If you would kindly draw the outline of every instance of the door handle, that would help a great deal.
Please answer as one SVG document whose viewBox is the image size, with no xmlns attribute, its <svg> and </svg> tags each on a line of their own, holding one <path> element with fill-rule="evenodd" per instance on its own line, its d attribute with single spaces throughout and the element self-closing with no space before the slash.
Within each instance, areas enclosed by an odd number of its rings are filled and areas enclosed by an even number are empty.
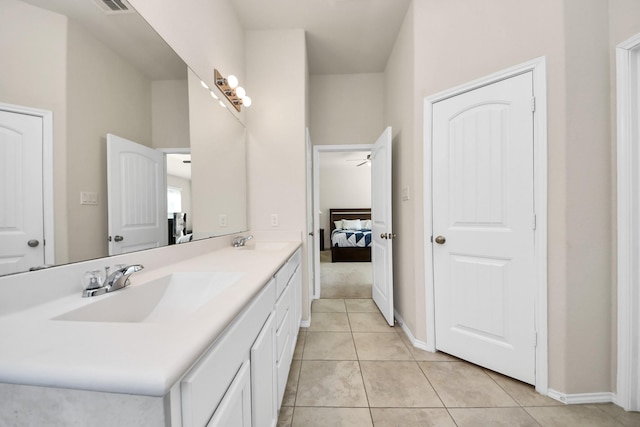
<svg viewBox="0 0 640 427">
<path fill-rule="evenodd" d="M 386 233 L 382 233 L 380 236 L 381 239 L 386 239 L 388 238 L 388 234 Z"/>
<path fill-rule="evenodd" d="M 313 237 L 314 236 L 314 232 L 309 232 L 308 235 Z"/>
<path fill-rule="evenodd" d="M 124 237 L 119 235 L 116 235 L 114 239 L 115 242 L 120 242 L 124 240 Z"/>
<path fill-rule="evenodd" d="M 446 238 L 444 236 L 440 235 L 435 238 L 435 242 L 438 244 L 444 244 L 446 242 Z"/>
<path fill-rule="evenodd" d="M 34 248 L 38 246 L 39 244 L 39 240 L 35 239 L 34 239 L 27 241 L 28 246 Z"/>
</svg>

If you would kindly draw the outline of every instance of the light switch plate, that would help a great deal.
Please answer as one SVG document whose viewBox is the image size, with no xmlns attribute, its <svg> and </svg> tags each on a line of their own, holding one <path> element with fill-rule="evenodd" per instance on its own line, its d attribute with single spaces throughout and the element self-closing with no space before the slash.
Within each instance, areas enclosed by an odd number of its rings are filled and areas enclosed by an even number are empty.
<svg viewBox="0 0 640 427">
<path fill-rule="evenodd" d="M 276 227 L 279 225 L 279 221 L 278 214 L 271 214 L 271 226 Z"/>
<path fill-rule="evenodd" d="M 219 226 L 222 227 L 227 227 L 228 225 L 228 218 L 226 214 L 220 214 L 219 217 Z"/>
<path fill-rule="evenodd" d="M 98 205 L 98 193 L 96 192 L 88 192 L 82 191 L 80 194 L 80 204 L 83 205 Z"/>
</svg>

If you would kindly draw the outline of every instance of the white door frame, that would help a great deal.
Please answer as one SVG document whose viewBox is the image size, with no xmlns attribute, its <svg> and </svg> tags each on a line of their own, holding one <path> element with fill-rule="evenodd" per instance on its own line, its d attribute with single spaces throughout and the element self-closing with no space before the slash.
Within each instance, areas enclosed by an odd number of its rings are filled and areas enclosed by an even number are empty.
<svg viewBox="0 0 640 427">
<path fill-rule="evenodd" d="M 640 252 L 638 245 L 640 238 L 640 221 L 637 217 L 640 213 L 640 197 L 637 193 L 640 189 L 640 177 L 637 171 L 640 166 L 640 122 L 638 118 L 640 111 L 639 81 L 637 68 L 640 63 L 640 33 L 616 46 L 617 125 L 617 286 L 618 290 L 617 357 L 617 404 L 627 410 L 640 411 L 640 365 L 640 335 L 639 316 L 640 304 L 640 270 L 639 266 Z"/>
<path fill-rule="evenodd" d="M 43 207 L 44 245 L 44 263 L 47 267 L 55 265 L 55 251 L 54 208 L 54 193 L 53 152 L 53 114 L 51 111 L 3 103 L 0 103 L 0 110 L 39 117 L 42 119 L 43 127 L 42 131 L 43 139 L 43 163 L 42 167 L 43 173 Z"/>
<path fill-rule="evenodd" d="M 548 393 L 548 340 L 547 313 L 547 138 L 546 59 L 541 57 L 457 87 L 424 98 L 424 186 L 425 264 L 426 329 L 427 333 L 426 350 L 436 351 L 435 334 L 435 310 L 432 244 L 429 237 L 433 235 L 432 222 L 432 193 L 431 188 L 432 166 L 432 118 L 433 104 L 448 98 L 527 72 L 533 72 L 533 92 L 535 99 L 534 132 L 534 205 L 536 213 L 536 226 L 534 234 L 535 244 L 535 266 L 536 276 L 535 280 L 536 292 L 535 311 L 537 338 L 535 376 L 535 387 L 538 392 L 545 395 Z"/>
<path fill-rule="evenodd" d="M 319 245 L 319 204 L 320 168 L 320 152 L 362 152 L 371 151 L 373 144 L 354 144 L 352 145 L 319 145 L 313 146 L 313 217 L 314 245 Z M 310 291 L 310 299 L 320 299 L 320 254 L 317 250 L 314 262 L 314 288 L 312 294 Z"/>
</svg>

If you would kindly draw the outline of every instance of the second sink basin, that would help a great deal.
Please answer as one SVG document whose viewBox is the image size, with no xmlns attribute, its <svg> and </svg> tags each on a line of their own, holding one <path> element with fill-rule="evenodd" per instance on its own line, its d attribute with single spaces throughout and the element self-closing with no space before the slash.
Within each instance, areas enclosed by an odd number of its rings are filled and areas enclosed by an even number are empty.
<svg viewBox="0 0 640 427">
<path fill-rule="evenodd" d="M 152 322 L 169 322 L 179 320 L 194 312 L 213 298 L 238 280 L 245 273 L 229 272 L 185 272 L 171 274 L 143 284 L 124 288 L 113 293 L 95 297 L 96 301 L 58 316 L 54 320 L 98 322 L 127 322 L 131 323 Z"/>
<path fill-rule="evenodd" d="M 281 250 L 288 246 L 289 242 L 267 241 L 261 241 L 255 242 L 248 243 L 244 246 L 243 246 L 238 249 L 245 250 L 273 251 Z"/>
</svg>

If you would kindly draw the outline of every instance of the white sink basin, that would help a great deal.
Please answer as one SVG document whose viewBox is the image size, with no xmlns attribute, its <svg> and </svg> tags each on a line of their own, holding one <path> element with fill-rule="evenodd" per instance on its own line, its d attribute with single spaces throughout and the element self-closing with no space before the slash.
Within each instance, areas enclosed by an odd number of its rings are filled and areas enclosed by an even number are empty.
<svg viewBox="0 0 640 427">
<path fill-rule="evenodd" d="M 250 250 L 271 251 L 275 251 L 284 249 L 290 243 L 286 242 L 277 242 L 266 241 L 262 242 L 258 242 L 248 243 L 244 246 L 238 248 L 244 250 Z"/>
<path fill-rule="evenodd" d="M 239 279 L 245 273 L 225 272 L 210 272 L 196 273 L 186 272 L 172 274 L 140 285 L 128 287 L 101 296 L 93 297 L 96 301 L 82 307 L 56 317 L 52 320 L 99 322 L 127 322 L 131 323 L 152 322 L 159 323 L 179 320 L 194 312 Z"/>
</svg>

